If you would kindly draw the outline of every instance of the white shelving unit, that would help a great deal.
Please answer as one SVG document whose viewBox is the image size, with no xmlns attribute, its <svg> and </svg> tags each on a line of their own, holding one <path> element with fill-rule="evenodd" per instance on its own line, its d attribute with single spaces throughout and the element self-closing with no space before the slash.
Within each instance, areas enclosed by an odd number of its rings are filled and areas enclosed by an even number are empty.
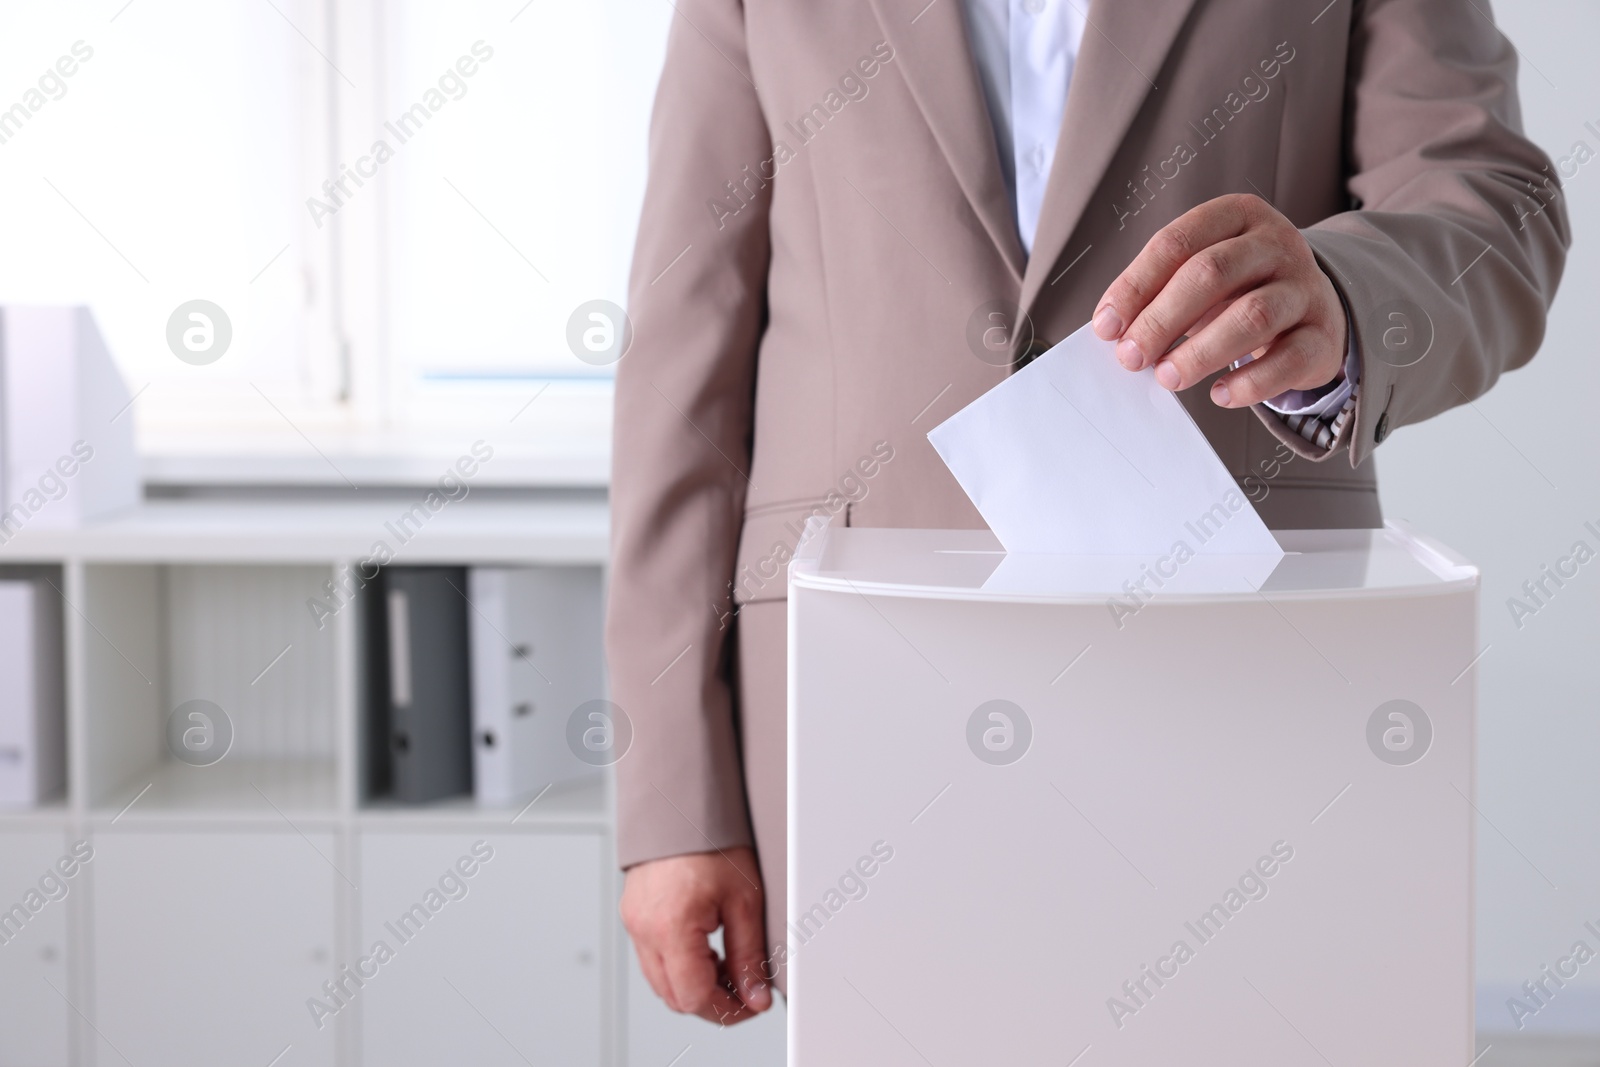
<svg viewBox="0 0 1600 1067">
<path fill-rule="evenodd" d="M 462 798 L 416 808 L 361 795 L 362 654 L 359 598 L 320 618 L 307 606 L 385 542 L 396 564 L 605 565 L 606 509 L 600 500 L 528 501 L 476 496 L 399 524 L 422 491 L 351 503 L 203 500 L 151 501 L 115 520 L 72 531 L 24 530 L 0 548 L 0 563 L 59 566 L 65 613 L 68 750 L 66 795 L 34 810 L 0 812 L 0 893 L 22 892 L 81 839 L 95 850 L 63 900 L 46 905 L 0 953 L 0 1065 L 218 1064 L 357 1065 L 544 1063 L 622 1065 L 626 1052 L 626 948 L 618 932 L 609 781 L 599 775 L 499 808 Z M 167 754 L 166 719 L 180 702 L 210 699 L 230 713 L 234 747 L 213 766 L 192 767 Z M 481 840 L 495 851 L 445 904 L 406 942 L 387 931 Z M 335 1005 L 322 986 L 371 953 L 381 938 L 394 952 L 318 1026 L 307 999 Z"/>
</svg>

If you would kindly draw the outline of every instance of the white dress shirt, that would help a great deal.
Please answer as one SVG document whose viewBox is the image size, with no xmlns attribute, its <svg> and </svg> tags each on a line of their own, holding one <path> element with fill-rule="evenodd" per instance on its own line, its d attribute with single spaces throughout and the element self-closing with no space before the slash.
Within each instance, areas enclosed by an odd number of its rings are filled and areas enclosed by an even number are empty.
<svg viewBox="0 0 1600 1067">
<path fill-rule="evenodd" d="M 1047 183 L 1056 155 L 1069 84 L 1085 30 L 1086 15 L 1078 0 L 964 0 L 966 29 L 993 127 L 1002 172 L 1013 201 L 1018 234 L 1024 251 L 1031 255 Z M 1352 328 L 1342 377 L 1320 390 L 1290 390 L 1267 401 L 1267 406 L 1283 415 L 1333 416 L 1344 407 L 1360 377 Z M 1071 158 L 1060 161 L 1062 166 L 1073 166 Z"/>
</svg>

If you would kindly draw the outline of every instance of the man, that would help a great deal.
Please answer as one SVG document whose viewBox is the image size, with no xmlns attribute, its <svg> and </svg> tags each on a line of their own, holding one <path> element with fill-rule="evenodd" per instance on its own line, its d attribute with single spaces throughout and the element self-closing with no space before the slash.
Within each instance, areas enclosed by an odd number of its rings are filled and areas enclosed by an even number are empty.
<svg viewBox="0 0 1600 1067">
<path fill-rule="evenodd" d="M 1156 366 L 1272 527 L 1366 527 L 1380 524 L 1372 451 L 1394 430 L 1476 397 L 1536 351 L 1570 237 L 1547 157 L 1521 136 L 1513 51 L 1476 0 L 1100 0 L 918 0 L 678 0 L 652 127 L 650 176 L 633 268 L 630 309 L 637 338 L 617 378 L 609 655 L 615 700 L 634 722 L 633 750 L 619 764 L 619 858 L 628 871 L 622 912 L 650 984 L 675 1009 L 726 1022 L 767 1008 L 785 956 L 785 565 L 807 515 L 864 526 L 977 527 L 982 521 L 925 439 L 925 432 L 1088 320 L 1131 370 Z M 722 928 L 725 959 L 706 944 Z"/>
</svg>

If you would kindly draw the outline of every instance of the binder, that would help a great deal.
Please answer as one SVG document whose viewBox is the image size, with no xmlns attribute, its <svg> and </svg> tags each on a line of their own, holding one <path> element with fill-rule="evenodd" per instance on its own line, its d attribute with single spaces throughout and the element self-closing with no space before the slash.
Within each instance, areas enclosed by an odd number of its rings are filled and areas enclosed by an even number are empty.
<svg viewBox="0 0 1600 1067">
<path fill-rule="evenodd" d="M 42 572 L 30 574 L 25 568 L 9 568 L 0 574 L 0 807 L 31 807 L 62 793 L 65 783 L 65 719 L 62 650 L 62 616 L 60 596 Z"/>
<path fill-rule="evenodd" d="M 387 681 L 385 695 L 393 798 L 408 803 L 421 803 L 472 792 L 470 679 L 468 653 L 466 570 L 458 567 L 401 567 L 383 570 L 382 612 Z"/>
<path fill-rule="evenodd" d="M 136 506 L 141 496 L 139 461 L 134 441 L 133 419 L 126 411 L 133 400 L 87 307 L 7 307 L 0 308 L 0 545 L 24 529 L 66 529 Z"/>
<path fill-rule="evenodd" d="M 553 566 L 518 568 L 474 567 L 470 573 L 474 792 L 480 804 L 505 805 L 536 794 L 550 784 L 597 773 L 599 769 L 574 757 L 567 745 L 567 719 L 580 704 L 604 696 L 601 574 L 598 568 Z"/>
</svg>

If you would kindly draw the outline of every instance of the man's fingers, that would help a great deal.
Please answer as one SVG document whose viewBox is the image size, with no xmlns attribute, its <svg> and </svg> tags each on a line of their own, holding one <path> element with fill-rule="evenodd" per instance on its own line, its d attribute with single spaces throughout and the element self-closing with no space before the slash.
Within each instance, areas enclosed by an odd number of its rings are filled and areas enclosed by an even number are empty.
<svg viewBox="0 0 1600 1067">
<path fill-rule="evenodd" d="M 671 990 L 671 1000 L 676 1011 L 695 1014 L 716 1022 L 744 1006 L 724 988 L 719 973 L 719 959 L 699 931 L 687 928 L 662 947 L 664 971 Z"/>
<path fill-rule="evenodd" d="M 1157 232 L 1100 299 L 1093 321 L 1096 334 L 1104 340 L 1119 339 L 1190 256 L 1212 245 L 1244 233 L 1258 214 L 1252 202 L 1260 203 L 1257 197 L 1235 195 L 1213 199 L 1191 209 Z"/>
<path fill-rule="evenodd" d="M 731 988 L 731 981 L 721 967 L 719 959 L 719 971 L 716 992 L 710 1005 L 704 1010 L 698 1013 L 700 1017 L 723 1026 L 731 1026 L 755 1015 Z"/>
<path fill-rule="evenodd" d="M 1117 359 L 1129 370 L 1139 370 L 1155 362 L 1181 335 L 1199 333 L 1198 319 L 1256 283 L 1268 280 L 1279 265 L 1269 245 L 1244 237 L 1225 239 L 1199 251 L 1182 263 L 1169 281 L 1128 326 L 1116 346 Z"/>
<path fill-rule="evenodd" d="M 691 853 L 644 862 L 629 869 L 620 908 L 623 921 L 638 948 L 641 968 L 654 989 L 672 1009 L 726 1025 L 750 1016 L 771 1003 L 763 979 L 763 899 L 759 863 L 749 847 L 736 847 L 713 853 Z M 724 943 L 738 956 L 729 967 L 707 941 L 720 927 L 725 931 Z"/>
<path fill-rule="evenodd" d="M 662 959 L 659 953 L 636 939 L 635 946 L 641 969 L 654 992 L 674 1011 L 681 1011 L 673 996 L 671 985 L 666 976 Z"/>
<path fill-rule="evenodd" d="M 753 1016 L 754 1014 L 731 988 L 731 983 L 724 972 L 719 969 L 719 975 L 715 993 L 711 1002 L 706 1009 L 698 1013 L 703 1018 L 723 1026 L 730 1026 Z"/>
<path fill-rule="evenodd" d="M 1304 326 L 1289 332 L 1269 346 L 1263 355 L 1240 368 L 1219 378 L 1211 387 L 1211 399 L 1221 407 L 1243 407 L 1266 401 L 1290 389 L 1311 389 L 1327 383 L 1317 380 L 1315 352 L 1321 341 L 1314 327 Z"/>
<path fill-rule="evenodd" d="M 1267 346 L 1283 334 L 1299 325 L 1307 309 L 1307 298 L 1304 289 L 1289 282 L 1274 282 L 1240 295 L 1208 326 L 1163 357 L 1156 365 L 1156 379 L 1163 387 L 1174 391 L 1184 389 L 1250 353 Z"/>
<path fill-rule="evenodd" d="M 771 994 L 768 986 L 765 953 L 766 941 L 762 900 L 749 894 L 740 894 L 727 903 L 723 912 L 723 936 L 728 972 L 744 1004 L 757 1014 L 771 1006 Z"/>
</svg>

